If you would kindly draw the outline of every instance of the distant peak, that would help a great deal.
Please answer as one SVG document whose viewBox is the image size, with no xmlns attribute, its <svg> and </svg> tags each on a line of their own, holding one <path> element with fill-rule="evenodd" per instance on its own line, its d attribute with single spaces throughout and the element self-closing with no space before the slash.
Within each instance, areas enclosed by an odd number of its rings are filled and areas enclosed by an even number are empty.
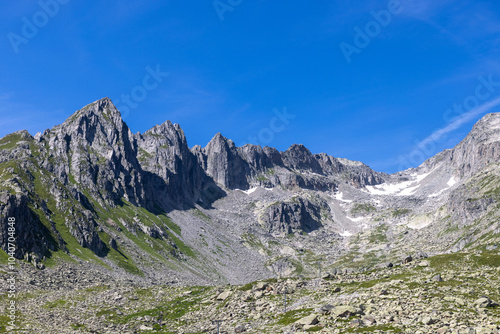
<svg viewBox="0 0 500 334">
<path fill-rule="evenodd" d="M 112 102 L 110 98 L 109 97 L 106 97 L 102 98 L 94 102 L 108 103 L 111 103 L 112 105 Z"/>
<path fill-rule="evenodd" d="M 162 137 L 170 138 L 172 141 L 175 138 L 183 142 L 187 145 L 186 137 L 182 129 L 179 124 L 173 124 L 169 119 L 163 123 L 155 126 L 144 133 L 145 136 Z"/>
<path fill-rule="evenodd" d="M 225 137 L 219 132 L 212 138 L 205 148 L 206 149 L 226 150 L 235 148 L 235 145 L 233 141 Z"/>
<path fill-rule="evenodd" d="M 464 141 L 472 139 L 476 141 L 482 141 L 493 142 L 500 141 L 500 113 L 490 113 L 485 115 L 473 126 L 472 130 L 469 134 L 464 140 Z"/>
<path fill-rule="evenodd" d="M 229 140 L 225 137 L 219 132 L 211 139 L 211 140 L 209 144 L 212 143 L 227 143 Z"/>
<path fill-rule="evenodd" d="M 302 144 L 293 144 L 286 150 L 289 152 L 301 152 L 311 154 L 311 153 L 308 148 L 307 148 Z"/>
<path fill-rule="evenodd" d="M 500 113 L 489 113 L 484 116 L 476 123 L 476 127 L 481 127 L 481 126 L 489 128 L 500 128 Z"/>
<path fill-rule="evenodd" d="M 65 123 L 71 123 L 80 118 L 85 117 L 96 117 L 102 120 L 102 118 L 106 121 L 111 121 L 117 125 L 122 122 L 122 118 L 120 113 L 113 103 L 108 97 L 105 97 L 87 105 L 81 109 L 77 111 L 71 116 L 67 119 Z"/>
<path fill-rule="evenodd" d="M 87 110 L 92 110 L 96 111 L 105 109 L 110 107 L 111 105 L 115 110 L 116 108 L 110 98 L 106 97 L 104 97 L 89 104 L 84 107 L 80 110 L 78 111 Z"/>
<path fill-rule="evenodd" d="M 161 134 L 166 132 L 170 129 L 174 128 L 174 126 L 170 120 L 168 120 L 164 122 L 165 123 L 155 125 L 155 126 L 145 132 L 145 134 Z"/>
</svg>

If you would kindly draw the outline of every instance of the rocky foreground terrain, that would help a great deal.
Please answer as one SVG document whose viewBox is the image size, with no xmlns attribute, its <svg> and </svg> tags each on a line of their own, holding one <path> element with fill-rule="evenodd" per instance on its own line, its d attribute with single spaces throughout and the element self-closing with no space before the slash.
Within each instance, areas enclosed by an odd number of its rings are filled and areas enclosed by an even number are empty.
<svg viewBox="0 0 500 334">
<path fill-rule="evenodd" d="M 212 320 L 222 319 L 222 332 L 277 333 L 312 331 L 331 333 L 357 332 L 496 333 L 499 321 L 500 165 L 500 114 L 486 114 L 460 144 L 427 160 L 421 166 L 390 175 L 371 170 L 366 164 L 323 154 L 314 154 L 301 144 L 294 144 L 286 151 L 252 145 L 239 147 L 219 133 L 204 147 L 190 147 L 180 126 L 168 121 L 143 133 L 132 133 L 109 98 L 101 99 L 77 111 L 63 123 L 34 136 L 23 130 L 0 138 L 0 274 L 2 278 L 0 332 L 8 330 L 9 280 L 15 278 L 18 323 L 14 331 L 32 333 L 124 333 L 131 332 L 196 333 L 214 331 Z M 15 272 L 10 272 L 8 252 L 15 263 Z M 15 247 L 9 251 L 9 237 L 15 235 Z M 284 289 L 290 302 L 284 313 Z"/>
<path fill-rule="evenodd" d="M 184 286 L 162 285 L 150 287 L 139 286 L 131 281 L 118 283 L 110 277 L 98 272 L 90 272 L 85 276 L 81 276 L 69 266 L 46 270 L 43 275 L 36 275 L 31 268 L 19 278 L 21 292 L 18 297 L 20 314 L 18 333 L 216 333 L 216 328 L 212 320 L 222 320 L 220 333 L 468 333 L 500 333 L 500 254 L 497 248 L 490 251 L 476 249 L 473 253 L 457 253 L 417 259 L 407 259 L 404 264 L 396 264 L 361 273 L 324 273 L 321 278 L 277 278 L 235 286 Z M 5 311 L 7 300 L 1 299 L 0 310 Z"/>
</svg>

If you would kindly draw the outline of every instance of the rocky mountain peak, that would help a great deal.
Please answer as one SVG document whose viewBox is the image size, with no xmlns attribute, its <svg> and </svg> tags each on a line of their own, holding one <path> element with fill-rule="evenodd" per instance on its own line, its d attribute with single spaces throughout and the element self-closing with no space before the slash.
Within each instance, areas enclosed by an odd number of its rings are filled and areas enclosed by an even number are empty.
<svg viewBox="0 0 500 334">
<path fill-rule="evenodd" d="M 208 175 L 212 177 L 216 182 L 230 188 L 240 188 L 245 189 L 249 186 L 245 176 L 245 173 L 248 169 L 246 162 L 241 158 L 233 141 L 226 138 L 220 133 L 217 133 L 211 140 L 203 150 L 204 158 L 201 159 L 206 161 L 206 164 L 202 164 Z"/>
<path fill-rule="evenodd" d="M 138 147 L 138 159 L 143 170 L 147 172 L 147 182 L 155 194 L 153 202 L 163 204 L 167 203 L 171 204 L 180 205 L 196 202 L 200 195 L 200 190 L 206 182 L 206 176 L 197 161 L 196 154 L 202 154 L 201 152 L 191 151 L 188 146 L 184 132 L 178 124 L 173 124 L 170 120 L 154 127 L 147 131 L 142 136 L 140 133 L 136 136 Z"/>
<path fill-rule="evenodd" d="M 141 203 L 143 195 L 142 183 L 139 163 L 137 159 L 137 145 L 133 134 L 123 121 L 120 113 L 109 98 L 103 98 L 92 103 L 77 111 L 62 124 L 45 131 L 38 139 L 42 148 L 48 147 L 47 158 L 41 161 L 42 166 L 56 175 L 67 185 L 74 184 L 81 187 L 88 188 L 92 194 L 98 194 L 100 190 L 105 189 L 103 197 L 104 202 L 111 204 L 124 198 L 133 203 Z"/>
<path fill-rule="evenodd" d="M 452 166 L 456 169 L 459 176 L 470 176 L 490 164 L 500 160 L 500 113 L 492 113 L 486 115 L 475 124 L 472 130 L 465 139 L 460 142 L 455 148 L 450 151 L 450 158 Z"/>
<path fill-rule="evenodd" d="M 283 153 L 282 152 L 283 161 L 286 166 L 293 169 L 305 170 L 309 170 L 316 173 L 321 174 L 323 173 L 322 169 L 320 165 L 309 150 L 304 145 L 300 144 L 294 144 Z"/>
<path fill-rule="evenodd" d="M 188 150 L 187 141 L 184 133 L 182 129 L 178 124 L 174 124 L 170 121 L 167 121 L 159 125 L 154 126 L 154 127 L 146 131 L 141 137 L 143 138 L 147 138 L 151 145 L 150 149 L 154 151 L 155 149 L 162 148 L 177 147 L 177 154 L 181 151 Z"/>
<path fill-rule="evenodd" d="M 307 154 L 311 154 L 311 152 L 302 144 L 292 144 L 287 150 L 287 151 L 294 152 L 299 152 Z"/>
<path fill-rule="evenodd" d="M 70 145 L 71 142 L 76 145 L 83 146 L 89 145 L 100 151 L 105 145 L 110 149 L 116 150 L 119 147 L 125 145 L 130 147 L 133 146 L 132 139 L 132 133 L 123 121 L 120 113 L 109 98 L 106 97 L 92 103 L 77 111 L 62 124 L 44 132 L 44 138 L 51 141 L 64 140 Z"/>
<path fill-rule="evenodd" d="M 474 126 L 470 134 L 472 136 L 486 140 L 489 142 L 500 141 L 500 113 L 491 113 L 486 115 L 477 122 Z"/>
<path fill-rule="evenodd" d="M 206 151 L 219 152 L 221 152 L 235 148 L 235 145 L 233 141 L 225 137 L 224 137 L 220 132 L 215 135 L 207 145 L 205 148 Z"/>
<path fill-rule="evenodd" d="M 76 122 L 81 124 L 81 121 L 87 119 L 92 120 L 95 122 L 109 123 L 113 123 L 117 127 L 122 127 L 123 121 L 121 115 L 119 111 L 108 97 L 106 97 L 92 103 L 77 111 L 64 122 L 63 125 L 67 125 Z"/>
<path fill-rule="evenodd" d="M 123 121 L 120 113 L 109 98 L 105 97 L 92 103 L 77 111 L 67 119 L 64 123 L 44 132 L 43 135 L 38 137 L 39 142 L 45 140 L 49 141 L 51 147 L 57 146 L 54 142 L 61 141 L 66 142 L 67 149 L 73 149 L 72 145 L 80 147 L 90 146 L 94 149 L 100 151 L 105 150 L 115 150 L 124 145 L 132 147 L 132 133 Z M 107 152 L 102 152 L 105 156 Z"/>
</svg>

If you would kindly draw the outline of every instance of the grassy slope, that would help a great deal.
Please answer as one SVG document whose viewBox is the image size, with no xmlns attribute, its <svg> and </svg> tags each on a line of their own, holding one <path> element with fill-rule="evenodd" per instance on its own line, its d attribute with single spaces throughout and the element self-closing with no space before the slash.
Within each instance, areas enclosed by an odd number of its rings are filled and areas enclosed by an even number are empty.
<svg viewBox="0 0 500 334">
<path fill-rule="evenodd" d="M 10 161 L 0 164 L 0 191 L 6 191 L 12 194 L 16 193 L 12 180 L 20 184 L 21 189 L 28 191 L 31 198 L 30 208 L 39 216 L 41 223 L 51 232 L 53 227 L 41 208 L 43 201 L 52 213 L 50 218 L 55 224 L 56 229 L 64 241 L 69 254 L 59 250 L 46 254 L 46 265 L 51 266 L 60 261 L 74 261 L 73 257 L 86 261 L 91 261 L 107 267 L 103 260 L 87 248 L 80 246 L 75 237 L 73 237 L 65 223 L 66 219 L 72 219 L 65 211 L 57 208 L 55 201 L 48 190 L 55 185 L 64 192 L 65 202 L 63 206 L 67 208 L 73 207 L 76 215 L 80 215 L 84 208 L 76 201 L 68 190 L 49 172 L 39 166 L 35 158 L 41 154 L 37 146 L 32 142 L 28 140 L 31 151 L 29 162 L 33 167 L 28 171 L 21 169 L 18 161 Z M 164 214 L 156 215 L 142 208 L 137 208 L 126 202 L 123 206 L 114 208 L 103 208 L 96 202 L 92 200 L 94 206 L 97 210 L 99 218 L 101 224 L 106 224 L 109 218 L 122 228 L 122 233 L 150 255 L 151 260 L 167 263 L 169 258 L 174 260 L 174 256 L 163 257 L 158 253 L 171 254 L 179 251 L 187 256 L 196 257 L 195 252 L 182 242 L 180 235 L 182 230 Z M 164 240 L 151 238 L 140 230 L 136 236 L 129 232 L 120 222 L 120 218 L 126 221 L 133 221 L 135 215 L 147 226 L 156 225 L 167 229 L 177 248 L 173 247 L 171 243 Z M 104 232 L 100 232 L 99 236 L 107 245 L 109 249 L 106 258 L 132 274 L 142 275 L 141 271 L 124 249 L 113 250 L 109 244 L 111 237 Z M 0 149 L 13 149 L 22 139 L 21 135 L 17 134 L 7 136 L 0 140 Z M 56 235 L 51 235 L 52 239 L 56 239 Z M 5 182 L 10 179 L 10 183 Z M 1 256 L 0 261 L 4 260 Z"/>
</svg>

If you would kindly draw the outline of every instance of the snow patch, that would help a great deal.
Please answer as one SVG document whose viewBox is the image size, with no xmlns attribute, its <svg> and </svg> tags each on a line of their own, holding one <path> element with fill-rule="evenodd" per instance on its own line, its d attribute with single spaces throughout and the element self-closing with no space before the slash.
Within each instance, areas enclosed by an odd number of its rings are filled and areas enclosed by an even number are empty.
<svg viewBox="0 0 500 334">
<path fill-rule="evenodd" d="M 253 187 L 255 188 L 252 188 L 246 191 L 242 191 L 248 195 L 252 194 L 254 192 L 259 188 L 257 187 Z"/>
<path fill-rule="evenodd" d="M 307 175 L 309 175 L 323 177 L 325 176 L 314 172 L 308 171 L 304 173 Z"/>
<path fill-rule="evenodd" d="M 345 231 L 339 234 L 341 235 L 339 236 L 348 237 L 352 236 L 352 232 L 351 234 L 349 231 Z"/>
<path fill-rule="evenodd" d="M 272 188 L 265 188 L 258 186 L 260 187 L 255 187 L 248 190 L 234 189 L 237 190 L 238 190 L 248 195 L 252 194 L 253 193 L 257 190 L 259 189 L 263 189 L 268 191 L 272 191 L 274 189 Z"/>
<path fill-rule="evenodd" d="M 346 218 L 354 222 L 358 222 L 363 220 L 365 218 L 361 217 L 354 218 L 346 216 Z"/>
<path fill-rule="evenodd" d="M 447 183 L 448 186 L 451 187 L 455 185 L 458 181 L 455 179 L 456 178 L 452 176 L 448 182 Z"/>
<path fill-rule="evenodd" d="M 419 175 L 417 174 L 411 174 L 412 180 L 393 184 L 384 183 L 379 185 L 373 186 L 367 186 L 366 188 L 369 193 L 373 195 L 387 195 L 404 196 L 408 196 L 413 195 L 416 191 L 421 185 L 419 183 L 428 176 L 431 172 Z"/>
<path fill-rule="evenodd" d="M 412 174 L 412 176 L 416 178 L 415 182 L 419 182 L 426 178 L 426 177 L 432 173 L 432 170 L 431 172 L 419 175 L 415 174 Z"/>
<path fill-rule="evenodd" d="M 343 193 L 341 192 L 338 193 L 333 196 L 333 197 L 338 200 L 346 203 L 350 203 L 354 201 L 350 200 L 343 199 Z"/>
</svg>

